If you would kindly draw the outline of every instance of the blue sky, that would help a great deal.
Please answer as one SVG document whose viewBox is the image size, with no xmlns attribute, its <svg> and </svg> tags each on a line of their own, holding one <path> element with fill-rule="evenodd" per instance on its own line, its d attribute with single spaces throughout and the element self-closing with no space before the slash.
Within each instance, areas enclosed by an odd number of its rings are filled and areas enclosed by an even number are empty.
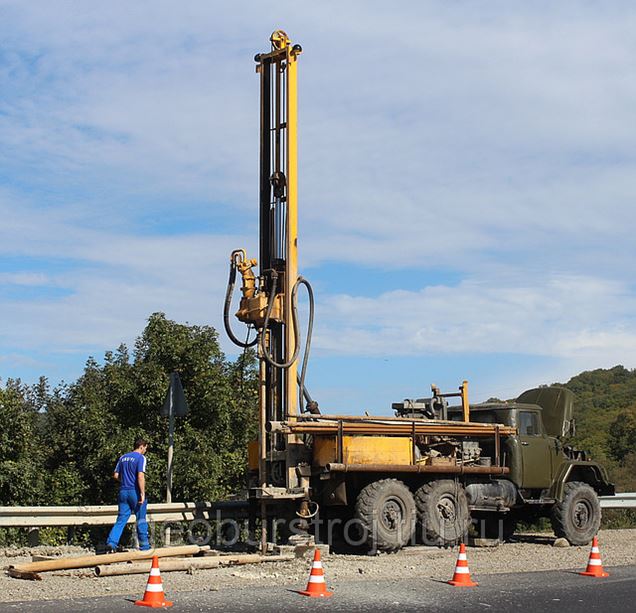
<svg viewBox="0 0 636 613">
<path fill-rule="evenodd" d="M 43 373 L 53 381 L 76 379 L 88 357 L 133 341 L 153 311 L 164 311 L 171 319 L 220 327 L 229 251 L 242 245 L 255 252 L 257 226 L 258 84 L 252 56 L 267 48 L 270 31 L 281 27 L 305 49 L 300 61 L 300 268 L 317 290 L 317 320 L 309 387 L 324 407 L 341 411 L 386 411 L 393 400 L 426 395 L 432 381 L 449 390 L 469 378 L 473 400 L 515 396 L 529 386 L 566 379 L 582 370 L 621 364 L 636 368 L 636 285 L 634 276 L 636 209 L 636 7 L 624 2 L 401 2 L 242 3 L 235 8 L 224 2 L 111 2 L 101 7 L 88 2 L 0 2 L 0 376 L 34 380 Z"/>
</svg>

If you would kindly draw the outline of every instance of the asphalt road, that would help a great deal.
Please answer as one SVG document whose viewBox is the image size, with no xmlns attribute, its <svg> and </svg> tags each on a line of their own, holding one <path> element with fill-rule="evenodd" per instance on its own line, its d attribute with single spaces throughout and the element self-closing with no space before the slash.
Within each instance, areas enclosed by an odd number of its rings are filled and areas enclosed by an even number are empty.
<svg viewBox="0 0 636 613">
<path fill-rule="evenodd" d="M 600 579 L 583 577 L 572 571 L 552 571 L 516 574 L 484 575 L 478 578 L 479 588 L 454 588 L 442 582 L 419 578 L 375 581 L 363 580 L 333 584 L 334 596 L 328 599 L 306 598 L 295 593 L 292 589 L 304 589 L 304 586 L 283 586 L 279 588 L 253 588 L 249 590 L 226 589 L 190 592 L 169 595 L 169 574 L 164 577 L 164 587 L 168 592 L 168 598 L 174 601 L 173 610 L 192 612 L 207 611 L 239 612 L 257 610 L 261 613 L 313 610 L 349 612 L 400 611 L 443 611 L 553 611 L 557 612 L 624 611 L 634 610 L 636 599 L 636 566 L 622 566 L 607 569 L 611 577 Z M 90 612 L 141 611 L 132 604 L 140 595 L 79 599 L 39 601 L 12 603 L 0 603 L 0 611 L 34 613 L 45 611 L 69 612 L 84 611 Z"/>
</svg>

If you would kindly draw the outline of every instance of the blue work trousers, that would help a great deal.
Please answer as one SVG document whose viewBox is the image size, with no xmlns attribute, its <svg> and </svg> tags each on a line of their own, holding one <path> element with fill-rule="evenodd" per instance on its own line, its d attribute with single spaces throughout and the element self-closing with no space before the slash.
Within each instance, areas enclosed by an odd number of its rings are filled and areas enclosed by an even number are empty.
<svg viewBox="0 0 636 613">
<path fill-rule="evenodd" d="M 119 493 L 118 502 L 118 516 L 115 524 L 109 534 L 107 541 L 107 545 L 115 549 L 118 545 L 123 531 L 132 513 L 136 515 L 136 525 L 139 547 L 142 551 L 150 549 L 146 516 L 147 500 L 144 500 L 143 504 L 139 504 L 139 496 L 137 491 L 133 489 L 121 489 Z"/>
</svg>

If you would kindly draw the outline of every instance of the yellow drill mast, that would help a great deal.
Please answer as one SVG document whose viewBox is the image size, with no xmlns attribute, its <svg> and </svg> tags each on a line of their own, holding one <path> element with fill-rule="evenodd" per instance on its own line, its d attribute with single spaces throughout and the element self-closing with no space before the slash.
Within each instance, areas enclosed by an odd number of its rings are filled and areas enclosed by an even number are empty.
<svg viewBox="0 0 636 613">
<path fill-rule="evenodd" d="M 266 422 L 279 420 L 294 421 L 299 413 L 298 353 L 300 343 L 296 307 L 296 295 L 300 284 L 308 285 L 297 273 L 297 221 L 298 217 L 297 174 L 297 62 L 302 50 L 299 44 L 294 46 L 285 32 L 277 30 L 270 37 L 271 49 L 256 56 L 256 70 L 260 77 L 259 259 L 248 259 L 243 249 L 233 252 L 231 258 L 232 269 L 230 287 L 238 270 L 242 277 L 242 299 L 236 317 L 256 330 L 258 338 L 251 343 L 242 343 L 227 329 L 232 339 L 240 345 L 257 345 L 259 364 L 259 482 L 258 497 L 263 499 L 308 498 L 308 486 L 302 487 L 297 470 L 298 458 L 293 449 L 300 449 L 295 435 L 269 434 L 265 431 Z M 229 303 L 226 299 L 226 329 Z M 303 376 L 299 384 L 303 391 Z M 258 274 L 253 272 L 258 264 Z"/>
</svg>

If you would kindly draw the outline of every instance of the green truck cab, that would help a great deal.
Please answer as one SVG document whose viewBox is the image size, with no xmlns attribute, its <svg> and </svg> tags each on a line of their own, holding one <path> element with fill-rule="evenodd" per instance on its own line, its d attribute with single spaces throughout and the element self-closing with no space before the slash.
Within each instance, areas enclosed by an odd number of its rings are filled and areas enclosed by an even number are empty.
<svg viewBox="0 0 636 613">
<path fill-rule="evenodd" d="M 483 536 L 505 540 L 512 535 L 518 521 L 532 521 L 540 517 L 549 517 L 556 535 L 565 538 L 573 545 L 588 544 L 600 527 L 601 515 L 599 496 L 614 494 L 614 486 L 610 483 L 605 469 L 589 458 L 587 453 L 567 444 L 567 439 L 573 435 L 575 426 L 573 416 L 574 395 L 570 390 L 558 387 L 544 387 L 526 391 L 513 402 L 503 403 L 488 403 L 471 406 L 470 421 L 503 424 L 517 428 L 518 434 L 502 441 L 503 463 L 510 471 L 506 477 L 491 481 L 467 484 L 466 489 L 471 516 L 479 522 Z M 456 407 L 449 408 L 450 419 L 458 419 L 461 415 Z"/>
</svg>

